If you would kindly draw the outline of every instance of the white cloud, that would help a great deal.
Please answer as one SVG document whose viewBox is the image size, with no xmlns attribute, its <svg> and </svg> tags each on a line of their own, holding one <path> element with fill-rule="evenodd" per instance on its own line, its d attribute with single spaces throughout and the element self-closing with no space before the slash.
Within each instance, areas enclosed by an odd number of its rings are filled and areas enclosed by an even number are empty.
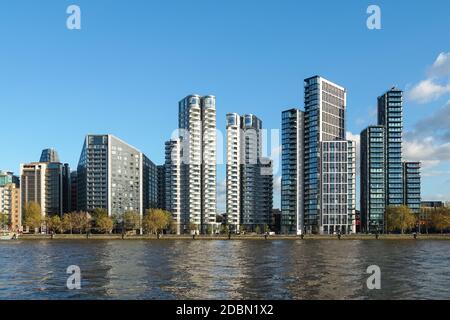
<svg viewBox="0 0 450 320">
<path fill-rule="evenodd" d="M 407 93 L 407 98 L 412 101 L 423 104 L 432 101 L 436 100 L 450 92 L 450 52 L 446 53 L 440 53 L 428 71 L 427 78 L 412 87 Z"/>
<path fill-rule="evenodd" d="M 404 157 L 406 161 L 420 161 L 422 164 L 422 173 L 424 177 L 433 177 L 446 176 L 450 175 L 450 171 L 446 167 L 450 162 L 450 100 L 443 107 L 426 117 L 418 121 L 414 126 L 412 131 L 406 133 L 404 137 L 403 151 Z"/>
<path fill-rule="evenodd" d="M 437 83 L 432 79 L 427 79 L 422 81 L 415 86 L 408 92 L 407 97 L 412 101 L 420 103 L 425 103 L 439 99 L 442 96 L 450 92 L 450 84 L 446 84 L 442 85 Z"/>
<path fill-rule="evenodd" d="M 409 140 L 407 135 L 404 144 L 404 152 L 405 160 L 410 161 L 420 161 L 423 163 L 424 169 L 434 167 L 450 160 L 450 142 L 445 142 L 441 143 L 432 137 L 430 136 L 423 138 L 414 138 L 413 140 Z"/>
<path fill-rule="evenodd" d="M 450 99 L 445 105 L 433 114 L 419 121 L 415 126 L 415 134 L 422 136 L 431 135 L 437 139 L 441 139 L 443 141 L 450 141 Z"/>
<path fill-rule="evenodd" d="M 274 195 L 276 195 L 281 194 L 281 181 L 282 177 L 278 175 L 273 177 L 273 189 Z"/>
<path fill-rule="evenodd" d="M 444 53 L 445 52 L 441 53 L 440 53 L 430 69 L 429 72 L 430 77 L 437 77 L 450 75 L 450 52 Z"/>
</svg>

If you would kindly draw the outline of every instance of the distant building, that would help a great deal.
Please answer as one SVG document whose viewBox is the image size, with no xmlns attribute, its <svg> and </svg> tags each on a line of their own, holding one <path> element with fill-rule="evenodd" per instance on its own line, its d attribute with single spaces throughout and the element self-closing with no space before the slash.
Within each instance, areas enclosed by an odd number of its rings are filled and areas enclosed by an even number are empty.
<svg viewBox="0 0 450 320">
<path fill-rule="evenodd" d="M 445 203 L 442 201 L 421 201 L 421 207 L 424 208 L 440 208 L 445 207 Z"/>
<path fill-rule="evenodd" d="M 78 189 L 77 191 L 78 186 L 77 179 L 78 181 L 77 171 L 72 171 L 70 175 L 70 212 L 74 212 L 78 211 Z"/>
<path fill-rule="evenodd" d="M 63 181 L 62 180 L 63 196 L 63 214 L 71 212 L 71 198 L 72 194 L 71 185 L 71 173 L 70 168 L 68 164 L 64 164 L 63 167 L 62 177 Z"/>
<path fill-rule="evenodd" d="M 355 213 L 355 219 L 356 233 L 358 233 L 362 232 L 361 225 L 361 215 L 359 210 L 356 210 Z"/>
<path fill-rule="evenodd" d="M 404 198 L 403 203 L 409 207 L 413 213 L 418 214 L 420 213 L 421 205 L 421 177 L 420 170 L 421 166 L 420 162 L 403 162 L 403 176 L 404 194 Z"/>
<path fill-rule="evenodd" d="M 445 208 L 446 206 L 445 202 L 441 201 L 421 201 L 421 205 L 419 217 L 420 217 L 420 224 L 421 228 L 428 228 L 431 217 L 431 214 L 435 212 L 440 209 Z"/>
<path fill-rule="evenodd" d="M 43 162 L 43 163 L 47 162 L 48 163 L 52 162 L 54 163 L 58 163 L 60 162 L 58 153 L 57 152 L 55 149 L 44 149 L 41 154 L 40 161 L 38 162 Z"/>
<path fill-rule="evenodd" d="M 270 226 L 271 231 L 278 233 L 280 233 L 282 229 L 282 214 L 280 209 L 273 209 L 272 212 L 272 217 L 271 221 Z"/>
<path fill-rule="evenodd" d="M 21 224 L 22 217 L 20 209 L 20 190 L 18 186 L 14 183 L 9 183 L 5 184 L 0 184 L 0 214 L 5 214 L 9 217 L 7 223 L 11 231 L 21 231 L 22 222 Z"/>
<path fill-rule="evenodd" d="M 112 135 L 88 135 L 85 139 L 77 170 L 77 188 L 78 210 L 91 212 L 97 208 L 107 209 L 109 216 L 119 216 L 128 211 L 133 211 L 143 215 L 146 209 L 157 207 L 157 168 L 142 152 Z"/>
<path fill-rule="evenodd" d="M 19 186 L 19 177 L 15 176 L 12 172 L 4 171 L 0 171 L 0 186 L 4 186 L 8 184 L 14 183 L 18 188 Z"/>
<path fill-rule="evenodd" d="M 158 204 L 158 208 L 166 210 L 166 170 L 165 165 L 158 165 L 157 168 L 158 178 L 157 176 L 158 182 L 157 181 L 158 191 L 158 198 L 157 202 Z"/>
</svg>

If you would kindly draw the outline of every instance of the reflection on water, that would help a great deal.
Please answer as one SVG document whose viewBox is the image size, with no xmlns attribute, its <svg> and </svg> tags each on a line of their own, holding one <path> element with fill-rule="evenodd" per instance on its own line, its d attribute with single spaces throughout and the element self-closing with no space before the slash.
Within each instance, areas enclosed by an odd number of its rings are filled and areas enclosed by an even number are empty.
<svg viewBox="0 0 450 320">
<path fill-rule="evenodd" d="M 0 243 L 0 299 L 320 299 L 450 299 L 450 241 L 337 241 L 333 240 L 301 241 L 83 241 L 54 241 L 21 241 Z M 66 285 L 66 268 L 71 265 L 77 265 L 81 268 L 82 290 L 67 290 Z M 381 290 L 367 290 L 366 285 L 366 268 L 371 265 L 378 265 L 381 269 Z"/>
</svg>

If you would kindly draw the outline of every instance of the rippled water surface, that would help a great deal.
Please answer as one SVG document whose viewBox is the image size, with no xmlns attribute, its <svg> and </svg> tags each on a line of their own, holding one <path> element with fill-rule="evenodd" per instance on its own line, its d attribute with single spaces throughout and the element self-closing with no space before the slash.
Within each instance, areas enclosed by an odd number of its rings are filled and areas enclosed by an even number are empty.
<svg viewBox="0 0 450 320">
<path fill-rule="evenodd" d="M 294 241 L 71 241 L 16 241 L 0 243 L 0 299 L 450 299 L 450 242 L 442 241 L 338 241 L 332 240 Z M 67 290 L 66 283 L 68 276 L 65 271 L 69 265 L 77 265 L 81 268 L 82 286 L 81 290 Z M 366 285 L 366 268 L 371 265 L 378 265 L 381 269 L 381 290 L 367 290 Z"/>
</svg>

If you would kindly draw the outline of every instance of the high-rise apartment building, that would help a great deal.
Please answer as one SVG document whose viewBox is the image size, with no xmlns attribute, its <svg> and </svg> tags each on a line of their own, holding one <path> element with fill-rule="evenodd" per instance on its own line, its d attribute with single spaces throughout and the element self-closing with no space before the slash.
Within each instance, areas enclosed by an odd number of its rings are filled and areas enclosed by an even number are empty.
<svg viewBox="0 0 450 320">
<path fill-rule="evenodd" d="M 386 169 L 385 173 L 386 177 L 386 205 L 398 206 L 403 204 L 403 191 L 402 156 L 402 142 L 403 120 L 403 92 L 394 87 L 378 98 L 378 125 L 385 127 L 385 153 Z"/>
<path fill-rule="evenodd" d="M 216 100 L 214 96 L 189 95 L 179 102 L 179 138 L 166 142 L 166 183 L 166 191 L 166 202 L 179 223 L 179 232 L 195 231 L 204 232 L 210 231 L 215 226 L 216 216 Z M 170 186 L 174 182 L 178 184 L 176 189 L 172 190 Z M 174 157 L 168 160 L 167 156 Z"/>
<path fill-rule="evenodd" d="M 146 209 L 156 207 L 157 201 L 157 170 L 153 162 L 137 149 L 116 137 L 112 135 L 88 135 L 85 139 L 77 170 L 77 184 L 78 210 L 88 211 L 90 212 L 97 208 L 107 209 L 109 215 L 119 217 L 128 211 L 133 211 L 143 215 Z"/>
<path fill-rule="evenodd" d="M 57 215 L 61 216 L 64 212 L 64 190 L 66 189 L 64 185 L 66 179 L 64 175 L 67 171 L 65 165 L 61 163 L 48 163 L 34 162 L 36 163 L 21 164 L 20 168 L 21 182 L 21 206 L 23 211 L 29 202 L 35 202 L 41 205 L 42 216 L 48 216 Z"/>
<path fill-rule="evenodd" d="M 354 145 L 349 143 L 346 139 L 345 122 L 346 100 L 346 89 L 319 76 L 315 76 L 304 80 L 305 91 L 304 140 L 304 221 L 306 233 L 349 233 L 354 231 L 354 214 L 353 203 L 355 186 L 349 184 L 354 183 L 354 173 L 346 171 L 354 169 L 349 163 L 345 167 L 343 157 L 348 161 L 354 161 Z M 333 190 L 340 190 L 342 183 L 327 179 L 347 179 L 346 191 L 339 195 L 333 195 Z M 347 218 L 343 219 L 344 214 L 343 207 L 347 207 Z M 333 157 L 333 152 L 337 152 L 342 158 Z M 330 156 L 325 164 L 322 160 L 326 155 Z"/>
<path fill-rule="evenodd" d="M 294 109 L 287 110 L 282 113 L 282 169 L 281 192 L 281 231 L 284 233 L 289 233 L 304 234 L 304 226 L 304 112 L 294 108 Z"/>
<path fill-rule="evenodd" d="M 352 141 L 337 141 L 325 141 L 321 142 L 321 151 L 320 160 L 321 164 L 320 177 L 320 183 L 321 187 L 320 192 L 321 197 L 320 202 L 320 233 L 329 234 L 340 233 L 344 234 L 356 232 L 355 217 L 356 204 L 355 185 L 356 172 L 355 159 L 355 143 Z"/>
<path fill-rule="evenodd" d="M 269 225 L 271 222 L 273 194 L 272 190 L 273 184 L 272 160 L 262 157 L 262 121 L 252 114 L 241 116 L 235 113 L 231 113 L 227 115 L 227 137 L 226 192 L 227 222 L 233 231 L 238 231 L 241 225 L 247 230 L 253 231 L 258 227 L 262 230 L 265 225 Z"/>
<path fill-rule="evenodd" d="M 360 181 L 361 185 L 360 189 L 361 195 L 361 225 L 362 231 L 373 233 L 378 233 L 383 232 L 385 224 L 386 188 L 386 161 L 385 156 L 386 152 L 385 143 L 385 130 L 384 126 L 370 126 L 361 132 L 361 177 Z"/>
<path fill-rule="evenodd" d="M 227 159 L 226 166 L 226 208 L 227 224 L 235 231 L 239 230 L 241 223 L 241 214 L 242 210 L 241 203 L 241 165 L 243 162 L 242 141 L 241 116 L 235 113 L 227 114 L 227 150 L 226 155 Z"/>
</svg>

